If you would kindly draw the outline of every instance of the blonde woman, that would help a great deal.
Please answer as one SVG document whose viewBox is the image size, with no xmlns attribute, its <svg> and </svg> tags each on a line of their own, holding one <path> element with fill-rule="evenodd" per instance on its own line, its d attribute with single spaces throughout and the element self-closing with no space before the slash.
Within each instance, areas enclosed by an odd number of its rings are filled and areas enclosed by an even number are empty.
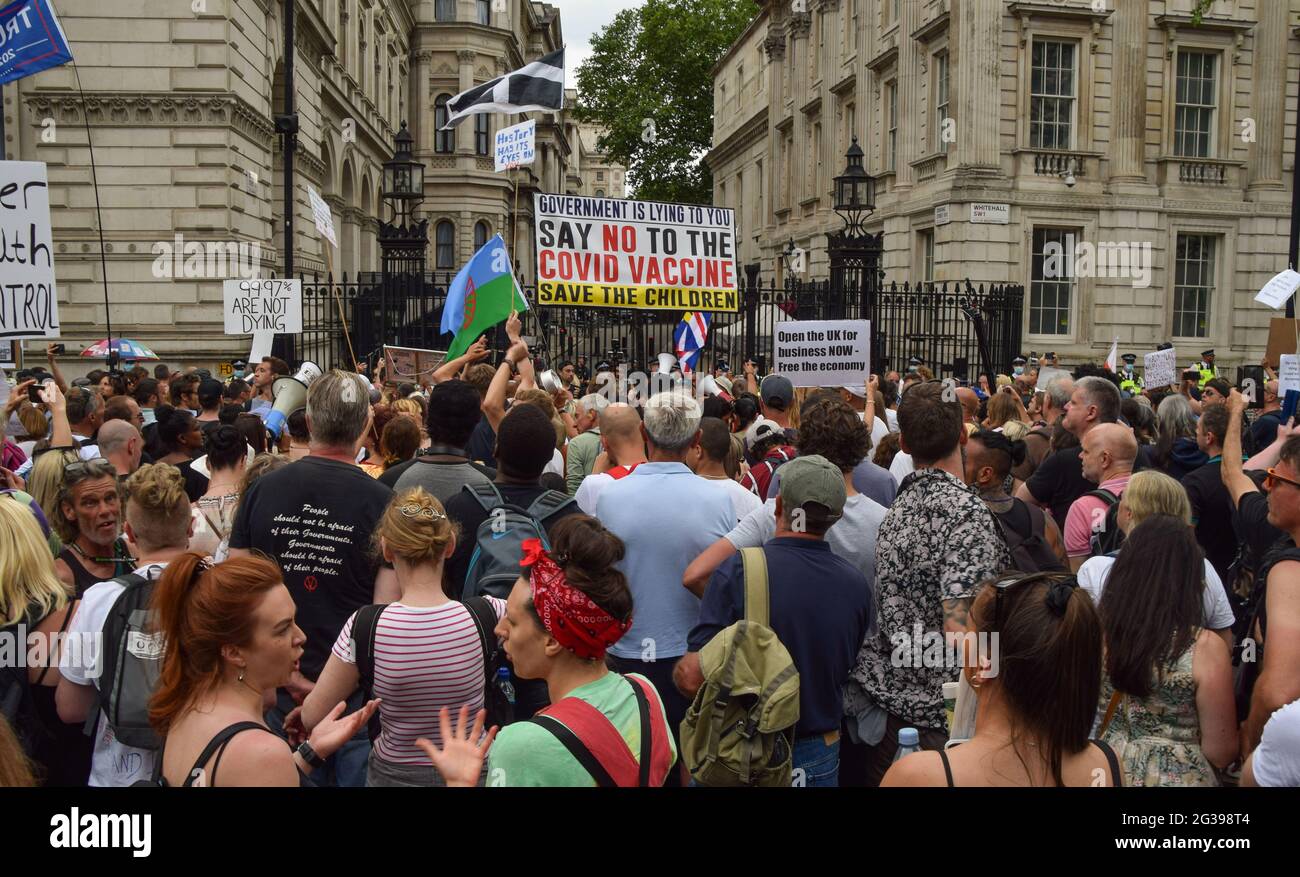
<svg viewBox="0 0 1300 877">
<path fill-rule="evenodd" d="M 28 664 L 25 671 L 29 687 L 18 707 L 14 730 L 46 786 L 84 786 L 89 771 L 92 740 L 81 733 L 81 726 L 65 724 L 58 717 L 55 696 L 60 676 L 57 670 L 61 640 L 74 613 L 75 604 L 55 573 L 54 562 L 43 532 L 31 508 L 19 501 L 0 501 L 0 636 L 11 637 L 25 632 Z"/>
<path fill-rule="evenodd" d="M 442 786 L 445 780 L 429 764 L 415 741 L 424 737 L 441 743 L 441 729 L 436 717 L 441 709 L 467 706 L 473 714 L 485 705 L 487 650 L 496 651 L 496 638 L 491 632 L 505 612 L 505 601 L 487 597 L 464 604 L 449 599 L 442 587 L 443 564 L 455 549 L 459 529 L 447 516 L 441 502 L 419 487 L 395 495 L 373 534 L 383 558 L 394 565 L 402 597 L 395 603 L 358 610 L 344 625 L 321 676 L 301 708 L 301 724 L 308 733 L 325 718 L 330 708 L 364 685 L 380 702 L 380 730 L 372 747 L 366 785 L 371 786 Z M 370 679 L 364 679 L 360 668 L 370 667 Z"/>
<path fill-rule="evenodd" d="M 34 497 L 50 522 L 55 522 L 60 515 L 58 498 L 63 486 L 66 465 L 79 461 L 79 456 L 75 450 L 56 450 L 46 452 L 38 456 L 26 480 L 26 491 Z"/>
</svg>

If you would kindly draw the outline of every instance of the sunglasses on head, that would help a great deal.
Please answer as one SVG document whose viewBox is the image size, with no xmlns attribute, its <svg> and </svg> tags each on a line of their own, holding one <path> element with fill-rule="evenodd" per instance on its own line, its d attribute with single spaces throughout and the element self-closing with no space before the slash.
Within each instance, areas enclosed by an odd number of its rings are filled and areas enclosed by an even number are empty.
<svg viewBox="0 0 1300 877">
<path fill-rule="evenodd" d="M 65 481 L 69 483 L 86 478 L 95 477 L 114 476 L 116 471 L 111 462 L 104 458 L 96 458 L 88 460 L 81 460 L 64 465 Z"/>
<path fill-rule="evenodd" d="M 1277 473 L 1276 467 L 1271 467 L 1266 470 L 1266 475 L 1263 484 L 1265 490 L 1272 490 L 1277 482 L 1282 482 L 1290 485 L 1294 487 L 1300 488 L 1300 482 L 1288 478 Z"/>
<path fill-rule="evenodd" d="M 1003 624 L 1002 611 L 1002 597 L 1004 591 L 1029 582 L 1047 582 L 1049 586 L 1049 602 L 1053 591 L 1059 587 L 1071 590 L 1078 587 L 1077 579 L 1072 574 L 1057 572 L 1019 573 L 988 583 L 995 589 L 994 625 L 993 630 L 1000 632 Z"/>
</svg>

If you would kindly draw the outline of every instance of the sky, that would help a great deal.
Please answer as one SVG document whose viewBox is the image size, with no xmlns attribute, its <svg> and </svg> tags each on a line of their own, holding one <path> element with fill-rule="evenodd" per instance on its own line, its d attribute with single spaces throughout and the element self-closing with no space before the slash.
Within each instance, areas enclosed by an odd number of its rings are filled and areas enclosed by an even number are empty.
<svg viewBox="0 0 1300 877">
<path fill-rule="evenodd" d="M 579 66 L 591 53 L 589 41 L 596 32 L 611 22 L 619 11 L 642 5 L 642 0 L 548 0 L 559 8 L 561 26 L 566 45 L 566 88 L 577 88 L 576 72 Z"/>
</svg>

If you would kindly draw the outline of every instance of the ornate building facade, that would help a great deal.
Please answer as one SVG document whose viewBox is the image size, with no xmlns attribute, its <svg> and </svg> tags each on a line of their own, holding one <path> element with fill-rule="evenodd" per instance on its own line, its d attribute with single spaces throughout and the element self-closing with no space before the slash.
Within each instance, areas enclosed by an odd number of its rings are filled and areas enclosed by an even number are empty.
<svg viewBox="0 0 1300 877">
<path fill-rule="evenodd" d="M 876 206 L 868 230 L 884 232 L 886 280 L 1008 282 L 1025 285 L 1024 348 L 1057 352 L 1071 361 L 1103 358 L 1113 339 L 1139 355 L 1170 339 L 1189 361 L 1205 348 L 1218 348 L 1220 362 L 1259 361 L 1271 312 L 1252 297 L 1286 262 L 1295 148 L 1296 79 L 1300 61 L 1300 0 L 1217 0 L 1198 27 L 1192 24 L 1193 0 L 1039 0 L 758 0 L 759 13 L 714 69 L 715 143 L 705 159 L 715 175 L 715 204 L 736 208 L 741 265 L 760 264 L 764 280 L 789 276 L 788 248 L 807 251 L 806 277 L 827 276 L 825 233 L 843 227 L 833 211 L 833 183 L 854 135 L 866 153 L 866 167 L 876 179 Z"/>
</svg>

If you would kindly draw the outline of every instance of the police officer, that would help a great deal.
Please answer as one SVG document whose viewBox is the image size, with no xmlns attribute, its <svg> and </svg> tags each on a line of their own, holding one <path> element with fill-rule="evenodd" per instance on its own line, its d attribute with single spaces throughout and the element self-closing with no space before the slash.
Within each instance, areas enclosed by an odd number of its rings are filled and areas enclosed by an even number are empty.
<svg viewBox="0 0 1300 877">
<path fill-rule="evenodd" d="M 1202 351 L 1202 361 L 1195 367 L 1199 372 L 1200 376 L 1198 384 L 1198 390 L 1204 389 L 1205 385 L 1210 381 L 1219 377 L 1219 372 L 1215 364 L 1215 353 L 1213 349 Z"/>
<path fill-rule="evenodd" d="M 1138 395 L 1144 388 L 1142 378 L 1135 373 L 1134 364 L 1136 360 L 1136 354 L 1126 353 L 1121 358 L 1124 364 L 1120 373 L 1120 388 L 1122 392 L 1126 392 L 1133 396 Z"/>
<path fill-rule="evenodd" d="M 1024 373 L 1024 368 L 1027 363 L 1027 359 L 1023 355 L 1018 355 L 1012 360 L 1013 374 L 1016 377 L 1021 377 Z"/>
<path fill-rule="evenodd" d="M 925 362 L 918 356 L 912 355 L 908 360 L 908 373 L 915 373 L 922 364 Z"/>
</svg>

